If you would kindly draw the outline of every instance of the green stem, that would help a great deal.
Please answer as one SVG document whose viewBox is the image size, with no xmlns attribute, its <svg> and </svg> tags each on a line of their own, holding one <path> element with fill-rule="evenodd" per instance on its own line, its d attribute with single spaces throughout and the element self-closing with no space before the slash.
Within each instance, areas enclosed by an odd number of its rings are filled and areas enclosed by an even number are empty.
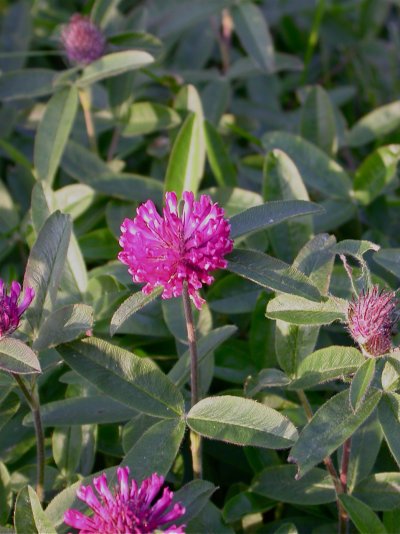
<svg viewBox="0 0 400 534">
<path fill-rule="evenodd" d="M 191 360 L 191 407 L 198 403 L 200 399 L 199 384 L 198 356 L 194 321 L 192 311 L 187 281 L 185 281 L 183 285 L 183 292 L 182 294 L 188 339 L 189 349 Z M 202 450 L 201 437 L 196 433 L 191 431 L 190 435 L 192 459 L 193 473 L 194 478 L 202 478 L 202 459 L 201 461 Z"/>
<path fill-rule="evenodd" d="M 91 100 L 90 89 L 85 88 L 79 90 L 79 98 L 82 106 L 86 128 L 88 138 L 90 147 L 92 151 L 96 154 L 98 154 L 97 142 L 96 137 L 95 128 L 92 116 L 91 109 Z"/>
<path fill-rule="evenodd" d="M 44 496 L 44 476 L 45 458 L 44 435 L 43 427 L 41 417 L 39 395 L 33 391 L 29 391 L 24 381 L 18 374 L 12 373 L 12 375 L 18 384 L 23 395 L 32 412 L 36 438 L 37 456 L 37 467 L 36 490 L 39 500 L 42 501 Z"/>
</svg>

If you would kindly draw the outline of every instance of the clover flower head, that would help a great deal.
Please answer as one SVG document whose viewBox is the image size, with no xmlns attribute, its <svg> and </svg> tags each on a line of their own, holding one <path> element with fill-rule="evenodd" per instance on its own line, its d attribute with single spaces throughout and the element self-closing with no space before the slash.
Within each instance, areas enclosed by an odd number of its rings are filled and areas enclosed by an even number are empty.
<svg viewBox="0 0 400 534">
<path fill-rule="evenodd" d="M 395 292 L 383 290 L 379 290 L 379 286 L 374 286 L 372 289 L 362 292 L 358 297 L 350 302 L 347 312 L 347 323 L 349 331 L 352 337 L 368 355 L 375 357 L 382 355 L 390 351 L 391 347 L 391 334 L 397 318 L 396 310 L 397 302 L 395 298 Z"/>
<path fill-rule="evenodd" d="M 14 281 L 11 284 L 9 292 L 7 292 L 7 288 L 3 280 L 0 278 L 0 339 L 13 332 L 18 328 L 21 316 L 30 305 L 34 297 L 35 293 L 33 289 L 29 287 L 25 289 L 25 294 L 20 304 L 17 304 L 21 294 L 21 287 L 18 282 Z"/>
<path fill-rule="evenodd" d="M 232 250 L 233 242 L 229 237 L 230 225 L 224 214 L 224 210 L 207 195 L 202 195 L 197 202 L 192 192 L 184 192 L 180 206 L 175 192 L 167 192 L 165 196 L 165 207 L 161 217 L 152 201 L 148 200 L 137 209 L 137 216 L 133 219 L 126 218 L 123 222 L 121 228 L 122 233 L 119 242 L 123 250 L 117 255 L 120 261 L 129 266 L 129 271 L 135 283 L 146 283 L 143 289 L 143 293 L 149 293 L 157 286 L 163 286 L 162 298 L 166 299 L 179 296 L 183 293 L 183 284 L 187 283 L 189 295 L 199 310 L 204 301 L 198 293 L 203 284 L 210 285 L 214 279 L 210 272 L 219 268 L 226 268 L 227 264 L 224 256 Z"/>
<path fill-rule="evenodd" d="M 101 57 L 104 53 L 106 42 L 105 37 L 101 31 L 89 18 L 77 13 L 71 16 L 69 23 L 63 29 L 61 33 L 61 39 L 67 54 L 69 60 L 76 63 L 86 65 Z"/>
<path fill-rule="evenodd" d="M 176 503 L 171 507 L 173 493 L 166 486 L 160 495 L 160 491 L 164 483 L 164 478 L 154 473 L 139 486 L 134 479 L 129 482 L 129 467 L 118 467 L 117 474 L 119 483 L 113 492 L 109 488 L 105 473 L 94 479 L 93 484 L 96 490 L 97 496 L 91 486 L 80 486 L 77 492 L 78 498 L 87 504 L 93 513 L 91 517 L 71 508 L 64 513 L 64 522 L 68 525 L 78 529 L 80 534 L 143 534 L 152 533 L 157 530 L 171 534 L 184 534 L 184 525 L 178 526 L 168 526 L 162 531 L 162 527 L 180 518 L 185 513 L 185 509 L 180 503 Z"/>
</svg>

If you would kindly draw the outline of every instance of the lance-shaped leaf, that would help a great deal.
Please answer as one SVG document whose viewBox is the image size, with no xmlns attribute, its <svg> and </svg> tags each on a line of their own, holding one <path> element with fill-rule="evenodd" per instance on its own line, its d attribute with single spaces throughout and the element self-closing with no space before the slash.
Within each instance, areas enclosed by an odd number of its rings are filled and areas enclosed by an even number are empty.
<svg viewBox="0 0 400 534">
<path fill-rule="evenodd" d="M 13 501 L 13 493 L 11 487 L 11 482 L 10 475 L 4 463 L 0 462 L 0 525 L 6 524 L 8 519 Z"/>
<path fill-rule="evenodd" d="M 343 346 L 333 346 L 320 349 L 307 356 L 299 365 L 297 371 L 297 379 L 290 384 L 290 389 L 305 389 L 324 382 L 342 377 L 355 372 L 365 362 L 365 358 L 356 348 Z"/>
<path fill-rule="evenodd" d="M 45 181 L 50 184 L 52 183 L 68 138 L 73 125 L 78 106 L 78 93 L 75 87 L 71 86 L 56 93 L 47 104 L 45 113 L 39 125 L 35 139 L 34 154 L 34 164 L 39 179 Z"/>
<path fill-rule="evenodd" d="M 399 490 L 400 484 L 400 473 L 396 472 L 383 472 L 379 473 L 373 474 L 365 478 L 358 484 L 354 490 L 354 496 L 362 501 L 374 510 L 381 511 L 388 511 L 400 508 L 400 494 Z"/>
<path fill-rule="evenodd" d="M 157 103 L 147 102 L 138 102 L 131 105 L 129 109 L 129 119 L 124 126 L 122 133 L 124 137 L 136 136 L 151 133 L 160 130 L 169 129 L 179 125 L 181 121 L 179 114 L 173 109 Z"/>
<path fill-rule="evenodd" d="M 376 407 L 382 395 L 381 390 L 371 389 L 358 412 L 354 413 L 350 405 L 347 390 L 341 392 L 322 405 L 302 431 L 296 443 L 290 452 L 290 461 L 297 464 L 298 470 L 297 478 L 302 477 L 325 458 L 338 448 L 345 440 L 349 438 L 362 423 L 366 420 Z"/>
<path fill-rule="evenodd" d="M 1 402 L 0 407 L 0 430 L 5 426 L 7 422 L 11 419 L 18 410 L 20 406 L 20 402 L 18 397 L 15 393 L 11 393 Z"/>
<path fill-rule="evenodd" d="M 286 132 L 269 132 L 264 135 L 262 140 L 264 149 L 268 152 L 276 148 L 280 149 L 286 153 L 294 162 L 305 182 L 308 187 L 320 192 L 330 198 L 349 198 L 352 186 L 352 182 L 349 176 L 341 166 L 334 160 L 330 158 L 320 149 L 303 138 Z"/>
<path fill-rule="evenodd" d="M 141 358 L 126 350 L 102 340 L 92 337 L 84 340 L 60 346 L 58 350 L 68 365 L 105 394 L 131 408 L 157 417 L 174 418 L 183 414 L 183 399 L 179 391 L 173 384 L 151 360 Z"/>
<path fill-rule="evenodd" d="M 276 503 L 272 500 L 248 491 L 243 491 L 236 494 L 228 500 L 226 502 L 223 509 L 223 518 L 228 523 L 232 523 L 242 519 L 245 516 L 251 514 L 262 513 L 275 507 Z"/>
<path fill-rule="evenodd" d="M 206 148 L 208 161 L 214 176 L 219 186 L 230 186 L 234 187 L 237 183 L 236 172 L 235 168 L 229 156 L 223 140 L 218 131 L 210 122 L 206 121 L 204 123 Z"/>
<path fill-rule="evenodd" d="M 130 469 L 130 475 L 137 480 L 142 480 L 150 476 L 155 472 L 165 476 L 170 469 L 178 453 L 185 431 L 185 422 L 181 419 L 176 419 L 162 420 L 157 422 L 146 431 L 142 435 L 125 455 L 121 465 L 127 465 Z M 149 454 L 149 451 L 157 451 L 157 454 Z"/>
<path fill-rule="evenodd" d="M 42 508 L 38 497 L 35 492 L 30 486 L 26 486 L 18 494 L 15 507 L 14 522 L 15 530 L 16 534 L 44 534 L 56 534 L 56 531 L 50 520 Z"/>
<path fill-rule="evenodd" d="M 264 369 L 258 373 L 255 377 L 250 377 L 246 380 L 245 387 L 245 391 L 247 396 L 252 397 L 261 391 L 277 387 L 281 388 L 289 384 L 290 380 L 287 375 L 278 369 Z"/>
<path fill-rule="evenodd" d="M 254 479 L 251 488 L 253 492 L 278 501 L 302 505 L 318 505 L 333 502 L 335 501 L 335 489 L 331 478 L 325 470 L 318 468 L 313 468 L 298 481 L 295 480 L 296 470 L 295 466 L 285 465 L 280 465 L 263 469 Z"/>
<path fill-rule="evenodd" d="M 341 503 L 349 515 L 352 521 L 360 534 L 388 534 L 384 526 L 378 517 L 369 506 L 352 496 L 345 494 L 339 495 L 339 498 Z"/>
<path fill-rule="evenodd" d="M 132 315 L 157 298 L 163 292 L 163 287 L 158 287 L 148 295 L 140 291 L 133 294 L 124 301 L 115 312 L 112 317 L 110 327 L 110 335 L 113 336 L 124 324 Z"/>
<path fill-rule="evenodd" d="M 175 191 L 179 199 L 184 191 L 190 191 L 197 192 L 204 171 L 205 155 L 205 145 L 204 138 L 203 119 L 201 115 L 197 113 L 192 113 L 188 115 L 177 136 L 171 152 L 165 179 L 165 191 Z"/>
<path fill-rule="evenodd" d="M 274 51 L 272 39 L 263 13 L 257 5 L 250 2 L 243 2 L 234 6 L 231 11 L 236 32 L 245 50 L 257 66 L 257 67 L 266 72 L 270 72 L 274 70 L 275 65 L 274 58 Z"/>
<path fill-rule="evenodd" d="M 337 149 L 338 141 L 336 131 L 336 122 L 335 115 L 331 100 L 327 92 L 321 86 L 317 85 L 310 88 L 305 99 L 302 110 L 300 124 L 300 132 L 303 137 L 323 150 L 328 154 L 334 153 Z"/>
<path fill-rule="evenodd" d="M 400 103 L 398 100 L 375 109 L 361 118 L 358 122 L 355 123 L 348 133 L 347 144 L 352 147 L 361 146 L 385 135 L 396 129 L 400 126 Z"/>
<path fill-rule="evenodd" d="M 227 269 L 262 286 L 281 292 L 308 298 L 317 301 L 321 299 L 321 294 L 308 277 L 293 267 L 280 260 L 258 251 L 241 249 L 236 249 L 227 256 L 228 264 Z"/>
<path fill-rule="evenodd" d="M 393 181 L 396 176 L 397 165 L 400 157 L 400 145 L 392 145 L 384 146 L 371 153 L 362 163 L 355 173 L 354 184 L 355 197 L 364 205 L 368 205 L 383 192 L 384 188 Z"/>
<path fill-rule="evenodd" d="M 20 340 L 9 337 L 6 337 L 0 340 L 0 369 L 17 374 L 22 374 L 41 373 L 41 367 L 37 356 L 33 350 L 22 342 Z"/>
<path fill-rule="evenodd" d="M 285 417 L 275 410 L 252 400 L 231 396 L 212 397 L 204 399 L 192 407 L 187 416 L 187 423 L 192 430 L 206 437 L 240 445 L 245 445 L 277 449 L 289 447 L 297 439 L 297 431 L 293 424 Z"/>
<path fill-rule="evenodd" d="M 352 409 L 356 412 L 360 407 L 364 401 L 367 394 L 372 383 L 374 377 L 376 364 L 374 359 L 372 358 L 365 361 L 357 371 L 354 376 L 350 388 L 350 401 Z"/>
<path fill-rule="evenodd" d="M 132 50 L 125 50 L 127 51 L 117 52 L 106 55 L 91 63 L 83 69 L 82 73 L 77 82 L 78 87 L 82 87 L 93 84 L 103 79 L 118 75 L 128 71 L 144 67 L 152 63 L 154 59 L 150 54 L 144 51 Z"/>
<path fill-rule="evenodd" d="M 35 292 L 35 297 L 32 303 L 26 312 L 25 316 L 35 332 L 53 309 L 55 304 L 58 290 L 65 263 L 71 235 L 71 221 L 70 216 L 64 215 L 57 211 L 47 219 L 39 233 L 38 237 L 31 250 L 28 261 L 24 279 L 24 287 L 32 287 Z"/>
<path fill-rule="evenodd" d="M 50 94 L 54 91 L 54 83 L 59 73 L 55 70 L 36 68 L 38 69 L 25 69 L 4 73 L 0 78 L 0 100 L 9 101 L 22 99 L 33 98 Z"/>
<path fill-rule="evenodd" d="M 42 422 L 45 427 L 50 426 L 66 426 L 96 424 L 108 424 L 118 422 L 126 421 L 135 416 L 136 411 L 123 404 L 108 397 L 98 395 L 87 397 L 74 397 L 48 403 L 41 406 L 41 410 Z M 23 421 L 25 425 L 33 425 L 33 419 L 32 414 L 28 412 Z"/>
<path fill-rule="evenodd" d="M 270 228 L 282 222 L 295 217 L 311 214 L 322 213 L 322 208 L 315 203 L 299 200 L 289 200 L 287 201 L 271 201 L 259 206 L 252 207 L 234 216 L 230 219 L 231 229 L 231 237 L 234 239 L 243 235 L 265 228 Z"/>
<path fill-rule="evenodd" d="M 336 320 L 345 320 L 348 303 L 347 301 L 334 297 L 329 297 L 323 302 L 314 302 L 304 298 L 287 294 L 282 294 L 271 300 L 267 305 L 266 316 L 272 319 L 279 319 L 297 325 L 318 325 L 329 324 Z"/>
<path fill-rule="evenodd" d="M 192 518 L 197 516 L 207 503 L 211 496 L 217 489 L 212 483 L 204 480 L 193 480 L 175 492 L 173 502 L 179 502 L 183 504 L 186 510 L 184 517 L 185 521 L 190 521 Z"/>
<path fill-rule="evenodd" d="M 375 261 L 397 277 L 400 278 L 400 248 L 389 248 L 387 249 L 382 249 L 377 252 L 374 256 L 374 261 Z"/>
<path fill-rule="evenodd" d="M 79 337 L 84 335 L 93 325 L 93 310 L 90 306 L 83 304 L 75 304 L 65 306 L 55 311 L 45 320 L 40 329 L 38 335 L 33 344 L 34 350 L 41 350 L 52 347 L 74 340 Z"/>
<path fill-rule="evenodd" d="M 396 462 L 400 467 L 400 395 L 396 393 L 390 393 L 386 392 L 383 396 L 378 408 L 379 419 L 384 435 L 385 439 L 392 454 Z"/>
</svg>

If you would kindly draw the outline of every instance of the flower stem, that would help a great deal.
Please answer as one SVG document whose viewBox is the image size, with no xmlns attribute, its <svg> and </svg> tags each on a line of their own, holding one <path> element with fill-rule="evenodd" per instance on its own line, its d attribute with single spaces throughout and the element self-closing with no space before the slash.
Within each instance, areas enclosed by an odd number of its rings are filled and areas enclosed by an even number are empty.
<svg viewBox="0 0 400 534">
<path fill-rule="evenodd" d="M 98 150 L 97 145 L 95 129 L 91 111 L 91 100 L 90 89 L 85 88 L 79 90 L 79 98 L 82 106 L 88 139 L 91 150 L 96 154 L 98 154 Z"/>
<path fill-rule="evenodd" d="M 23 379 L 17 374 L 11 373 L 18 384 L 23 395 L 32 412 L 36 438 L 37 456 L 37 469 L 36 492 L 40 501 L 42 501 L 44 496 L 44 475 L 45 459 L 44 436 L 43 427 L 41 417 L 39 395 L 33 391 L 29 391 Z"/>
<path fill-rule="evenodd" d="M 189 349 L 191 360 L 191 407 L 198 403 L 200 399 L 199 386 L 199 378 L 198 359 L 196 338 L 194 321 L 191 306 L 187 282 L 184 282 L 182 295 L 183 299 L 185 317 L 188 339 Z M 193 472 L 194 478 L 201 478 L 202 472 L 201 449 L 202 449 L 200 436 L 192 430 L 190 434 Z"/>
<path fill-rule="evenodd" d="M 337 498 L 336 501 L 338 512 L 338 517 L 339 521 L 338 526 L 338 534 L 346 534 L 348 529 L 349 519 L 346 511 L 338 498 L 340 494 L 345 493 L 346 489 L 342 482 L 343 464 L 344 457 L 347 457 L 346 464 L 346 481 L 347 479 L 348 457 L 346 456 L 350 454 L 350 447 L 347 452 L 343 452 L 341 475 L 340 478 L 337 472 L 330 456 L 328 456 L 323 460 L 324 464 L 332 479 L 334 485 Z M 306 395 L 303 390 L 298 390 L 297 393 L 307 417 L 308 422 L 313 418 L 313 412 L 311 406 Z M 348 439 L 345 443 L 344 447 L 346 447 Z"/>
</svg>

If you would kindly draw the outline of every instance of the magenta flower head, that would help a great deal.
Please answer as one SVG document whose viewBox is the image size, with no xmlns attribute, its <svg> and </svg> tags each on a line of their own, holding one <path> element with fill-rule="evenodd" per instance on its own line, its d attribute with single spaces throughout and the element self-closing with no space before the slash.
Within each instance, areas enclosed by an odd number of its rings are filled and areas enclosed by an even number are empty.
<svg viewBox="0 0 400 534">
<path fill-rule="evenodd" d="M 86 65 L 101 57 L 105 50 L 106 40 L 101 30 L 88 18 L 78 13 L 71 16 L 69 23 L 63 29 L 61 33 L 61 39 L 67 54 L 69 60 L 76 63 Z"/>
<path fill-rule="evenodd" d="M 29 287 L 25 289 L 25 294 L 20 305 L 18 302 L 21 292 L 21 287 L 19 283 L 14 280 L 11 284 L 9 295 L 7 292 L 7 288 L 3 280 L 0 278 L 0 339 L 13 332 L 18 328 L 21 316 L 30 305 L 34 297 L 35 293 L 33 289 Z"/>
<path fill-rule="evenodd" d="M 159 495 L 165 479 L 161 476 L 154 474 L 142 482 L 140 488 L 133 479 L 129 483 L 129 467 L 119 467 L 117 473 L 119 484 L 113 493 L 108 487 L 106 473 L 94 479 L 93 483 L 100 500 L 96 495 L 91 486 L 80 486 L 77 492 L 77 496 L 90 507 L 93 513 L 91 517 L 73 509 L 67 510 L 64 515 L 64 520 L 66 524 L 79 530 L 80 534 L 96 533 L 101 534 L 143 534 L 152 533 L 157 530 L 171 534 L 179 534 L 184 533 L 184 526 L 167 526 L 165 530 L 160 529 L 184 515 L 186 509 L 178 502 L 171 507 L 173 492 L 166 488 Z"/>
<path fill-rule="evenodd" d="M 153 202 L 149 200 L 140 206 L 134 219 L 125 219 L 121 227 L 122 234 L 119 243 L 123 249 L 118 256 L 119 260 L 128 266 L 134 282 L 146 284 L 143 289 L 143 293 L 149 293 L 157 286 L 163 286 L 162 298 L 166 299 L 182 295 L 184 281 L 188 286 L 188 292 L 196 307 L 200 309 L 204 301 L 198 293 L 203 284 L 210 285 L 214 279 L 210 272 L 219 268 L 226 268 L 227 264 L 224 256 L 232 250 L 233 242 L 229 237 L 230 227 L 228 220 L 224 218 L 224 210 L 207 195 L 201 195 L 200 200 L 196 201 L 192 192 L 184 192 L 182 201 L 179 207 L 176 194 L 172 191 L 165 194 L 165 207 L 161 218 Z"/>
<path fill-rule="evenodd" d="M 382 355 L 390 351 L 391 347 L 391 336 L 392 330 L 397 319 L 395 293 L 390 291 L 379 290 L 378 286 L 374 286 L 371 290 L 363 291 L 358 298 L 349 303 L 347 314 L 347 322 L 349 331 L 352 337 L 360 346 L 367 355 L 374 357 Z"/>
</svg>

